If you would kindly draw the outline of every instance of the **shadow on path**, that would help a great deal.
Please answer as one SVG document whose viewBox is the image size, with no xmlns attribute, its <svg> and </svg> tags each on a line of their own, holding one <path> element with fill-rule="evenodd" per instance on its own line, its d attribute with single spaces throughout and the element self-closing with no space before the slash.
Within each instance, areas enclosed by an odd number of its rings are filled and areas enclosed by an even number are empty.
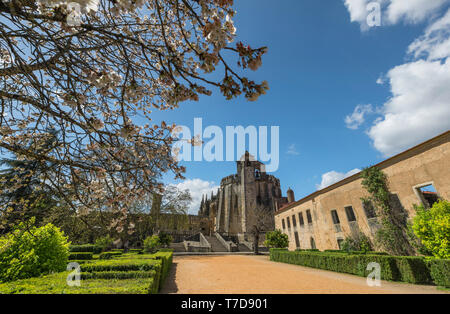
<svg viewBox="0 0 450 314">
<path fill-rule="evenodd" d="M 178 288 L 176 282 L 176 278 L 177 262 L 173 262 L 169 274 L 166 279 L 160 292 L 160 294 L 167 294 L 176 293 L 178 292 Z"/>
</svg>

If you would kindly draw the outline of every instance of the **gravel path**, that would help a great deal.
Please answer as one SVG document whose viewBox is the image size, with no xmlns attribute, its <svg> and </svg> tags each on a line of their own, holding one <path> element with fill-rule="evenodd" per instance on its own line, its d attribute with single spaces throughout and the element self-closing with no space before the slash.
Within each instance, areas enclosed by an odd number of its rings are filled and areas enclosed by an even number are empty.
<svg viewBox="0 0 450 314">
<path fill-rule="evenodd" d="M 366 278 L 350 275 L 337 273 L 282 263 L 270 262 L 268 256 L 178 256 L 174 257 L 174 263 L 171 272 L 161 293 L 204 294 L 213 294 L 217 293 L 230 294 L 292 294 L 315 293 L 327 294 L 334 293 L 349 293 L 370 294 L 374 293 L 385 294 L 394 294 L 403 293 L 407 294 L 428 293 L 448 293 L 431 286 L 414 285 L 402 283 L 395 283 L 383 281 L 381 287 L 369 287 L 366 283 Z"/>
</svg>

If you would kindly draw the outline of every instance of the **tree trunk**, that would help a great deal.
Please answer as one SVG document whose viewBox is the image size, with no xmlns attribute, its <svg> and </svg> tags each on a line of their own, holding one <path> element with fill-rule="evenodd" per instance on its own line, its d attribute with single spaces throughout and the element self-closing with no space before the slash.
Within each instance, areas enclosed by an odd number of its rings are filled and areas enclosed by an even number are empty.
<svg viewBox="0 0 450 314">
<path fill-rule="evenodd" d="M 256 233 L 254 236 L 254 252 L 257 256 L 259 253 L 259 233 Z"/>
</svg>

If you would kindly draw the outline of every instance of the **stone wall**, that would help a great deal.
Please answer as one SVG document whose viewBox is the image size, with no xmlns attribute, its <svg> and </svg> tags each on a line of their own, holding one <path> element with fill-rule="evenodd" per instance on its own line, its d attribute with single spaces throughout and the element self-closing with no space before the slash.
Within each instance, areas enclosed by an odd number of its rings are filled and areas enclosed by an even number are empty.
<svg viewBox="0 0 450 314">
<path fill-rule="evenodd" d="M 298 201 L 283 208 L 276 214 L 275 219 L 276 228 L 282 230 L 289 236 L 289 250 L 297 249 L 295 235 L 297 231 L 300 248 L 307 249 L 312 248 L 312 241 L 319 250 L 340 248 L 338 242 L 359 229 L 372 239 L 377 229 L 377 218 L 371 218 L 364 209 L 361 198 L 369 196 L 361 184 L 360 174 L 356 174 L 320 191 L 314 193 Z M 409 219 L 415 215 L 413 206 L 424 203 L 422 195 L 418 189 L 423 186 L 432 184 L 437 192 L 438 196 L 450 201 L 450 131 L 391 158 L 382 162 L 376 166 L 382 170 L 387 176 L 390 191 L 393 195 L 393 200 L 398 208 L 403 210 Z M 356 217 L 356 221 L 349 221 L 345 208 L 351 206 Z M 331 210 L 336 210 L 340 223 L 334 225 L 331 214 Z M 307 209 L 311 212 L 312 224 L 308 224 L 306 214 Z M 300 225 L 299 213 L 303 214 L 304 224 Z M 293 216 L 295 215 L 296 227 L 293 226 Z M 286 225 L 289 216 L 290 228 Z M 285 225 L 283 229 L 283 220 Z"/>
</svg>

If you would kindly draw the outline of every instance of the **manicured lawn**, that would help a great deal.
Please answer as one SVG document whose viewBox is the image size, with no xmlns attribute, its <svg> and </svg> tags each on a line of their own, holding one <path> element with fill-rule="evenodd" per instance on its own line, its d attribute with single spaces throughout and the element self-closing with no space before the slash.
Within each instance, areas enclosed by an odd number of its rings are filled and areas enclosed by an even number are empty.
<svg viewBox="0 0 450 314">
<path fill-rule="evenodd" d="M 80 262 L 81 272 L 81 287 L 70 287 L 67 283 L 67 278 L 71 271 L 47 275 L 42 277 L 25 279 L 12 282 L 0 283 L 0 294 L 109 294 L 144 294 L 157 293 L 162 285 L 171 266 L 172 260 L 172 252 L 159 252 L 155 254 L 147 254 L 127 253 L 112 259 L 104 260 L 97 259 Z"/>
<path fill-rule="evenodd" d="M 15 281 L 8 283 L 0 284 L 0 293 L 5 294 L 91 294 L 149 294 L 149 288 L 153 282 L 153 278 L 123 279 L 91 279 L 81 280 L 81 287 L 71 287 L 66 284 L 66 279 L 70 272 L 64 272 L 46 276 Z"/>
</svg>

